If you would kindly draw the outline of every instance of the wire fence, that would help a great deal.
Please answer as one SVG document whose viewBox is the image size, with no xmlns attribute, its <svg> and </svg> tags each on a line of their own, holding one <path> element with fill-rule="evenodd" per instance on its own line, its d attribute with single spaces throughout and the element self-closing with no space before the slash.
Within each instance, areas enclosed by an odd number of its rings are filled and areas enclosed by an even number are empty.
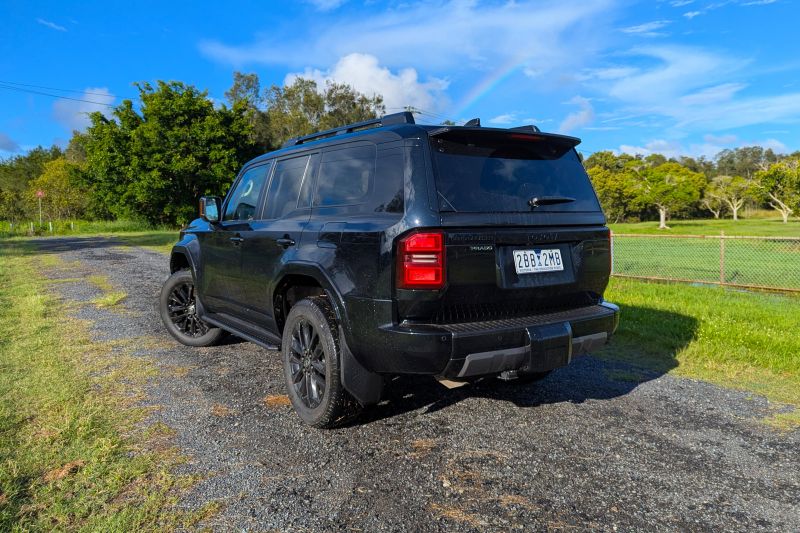
<svg viewBox="0 0 800 533">
<path fill-rule="evenodd" d="M 800 292 L 800 238 L 786 237 L 755 237 L 727 236 L 723 233 L 714 236 L 613 234 L 613 275 L 620 277 L 713 284 L 737 287 L 792 292 Z"/>
</svg>

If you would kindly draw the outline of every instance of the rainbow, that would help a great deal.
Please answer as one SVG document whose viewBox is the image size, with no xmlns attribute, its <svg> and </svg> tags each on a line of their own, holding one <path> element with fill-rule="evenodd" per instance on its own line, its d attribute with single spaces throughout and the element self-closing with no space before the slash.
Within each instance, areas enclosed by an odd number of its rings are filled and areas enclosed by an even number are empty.
<svg viewBox="0 0 800 533">
<path fill-rule="evenodd" d="M 515 56 L 490 73 L 476 84 L 463 96 L 451 114 L 454 120 L 462 119 L 464 115 L 475 103 L 493 90 L 509 77 L 520 67 L 525 63 L 526 58 L 522 58 Z"/>
</svg>

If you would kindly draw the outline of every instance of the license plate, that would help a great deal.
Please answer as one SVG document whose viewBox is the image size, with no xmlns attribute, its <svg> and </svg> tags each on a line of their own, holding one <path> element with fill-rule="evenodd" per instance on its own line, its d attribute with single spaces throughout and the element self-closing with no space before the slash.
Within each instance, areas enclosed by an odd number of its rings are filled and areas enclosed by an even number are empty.
<svg viewBox="0 0 800 533">
<path fill-rule="evenodd" d="M 541 272 L 562 271 L 564 270 L 560 249 L 542 249 L 540 250 L 513 250 L 513 256 L 516 273 L 520 274 Z"/>
</svg>

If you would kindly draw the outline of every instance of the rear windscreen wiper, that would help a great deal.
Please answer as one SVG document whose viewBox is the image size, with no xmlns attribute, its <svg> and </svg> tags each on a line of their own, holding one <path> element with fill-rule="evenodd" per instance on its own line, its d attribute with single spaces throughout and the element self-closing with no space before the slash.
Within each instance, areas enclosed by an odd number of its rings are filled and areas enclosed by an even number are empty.
<svg viewBox="0 0 800 533">
<path fill-rule="evenodd" d="M 575 198 L 560 196 L 540 196 L 538 197 L 533 197 L 528 200 L 528 204 L 531 208 L 535 208 L 544 205 L 550 205 L 574 202 Z"/>
</svg>

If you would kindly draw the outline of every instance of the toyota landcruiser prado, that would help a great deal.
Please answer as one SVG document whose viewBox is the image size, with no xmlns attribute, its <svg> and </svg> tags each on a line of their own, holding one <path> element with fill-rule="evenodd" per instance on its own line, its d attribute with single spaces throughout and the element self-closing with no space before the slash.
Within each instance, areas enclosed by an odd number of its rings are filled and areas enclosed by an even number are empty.
<svg viewBox="0 0 800 533">
<path fill-rule="evenodd" d="M 400 113 L 287 141 L 281 149 L 247 162 L 225 198 L 202 197 L 199 218 L 183 230 L 171 254 L 170 275 L 160 295 L 160 314 L 170 334 L 188 346 L 211 346 L 227 332 L 267 347 L 280 346 L 289 399 L 306 424 L 330 428 L 363 406 L 379 401 L 386 375 L 426 374 L 457 381 L 493 374 L 509 379 L 534 380 L 608 341 L 618 323 L 618 308 L 602 299 L 610 274 L 610 234 L 595 193 L 575 149 L 580 139 L 541 132 L 534 125 L 508 129 L 482 128 L 476 119 L 461 127 L 417 125 L 410 113 Z"/>
</svg>

